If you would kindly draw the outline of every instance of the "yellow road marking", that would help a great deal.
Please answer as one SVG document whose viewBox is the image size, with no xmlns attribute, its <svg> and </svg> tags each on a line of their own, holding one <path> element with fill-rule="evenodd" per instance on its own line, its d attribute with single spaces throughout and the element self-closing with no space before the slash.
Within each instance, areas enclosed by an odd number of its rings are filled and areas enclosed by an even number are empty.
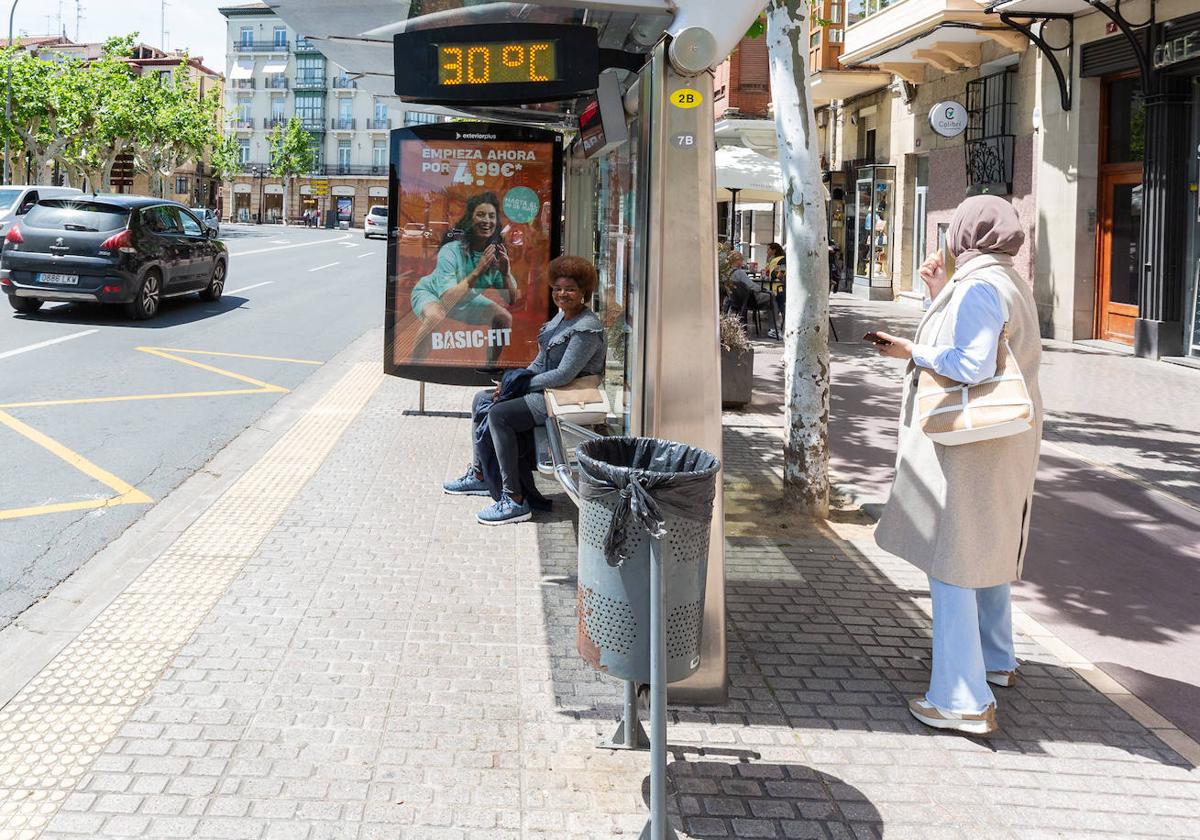
<svg viewBox="0 0 1200 840">
<path fill-rule="evenodd" d="M 188 349 L 139 346 L 135 350 L 196 368 L 254 386 L 250 388 L 99 397 L 74 399 L 33 401 L 0 404 L 0 409 L 30 408 L 189 398 L 277 393 L 286 393 L 290 389 L 178 355 L 192 354 L 320 366 L 324 362 L 291 358 Z M 86 475 L 113 490 L 117 495 L 110 498 L 58 503 L 20 508 L 0 509 L 0 520 L 55 513 L 97 509 L 128 504 L 153 504 L 151 497 L 48 436 L 0 410 L 0 423 L 10 428 Z"/>
<path fill-rule="evenodd" d="M 110 499 L 58 504 L 16 509 L 0 510 L 0 519 L 8 519 L 63 510 L 87 509 L 122 504 L 152 503 L 153 499 L 126 482 L 48 436 L 0 410 L 0 423 L 6 426 L 49 452 L 84 474 L 111 489 L 119 495 Z"/>
</svg>

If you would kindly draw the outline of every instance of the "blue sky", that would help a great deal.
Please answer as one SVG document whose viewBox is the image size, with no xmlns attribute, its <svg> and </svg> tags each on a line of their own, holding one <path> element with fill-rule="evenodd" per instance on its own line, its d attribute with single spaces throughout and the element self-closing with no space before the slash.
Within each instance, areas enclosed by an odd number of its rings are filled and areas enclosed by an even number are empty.
<svg viewBox="0 0 1200 840">
<path fill-rule="evenodd" d="M 167 46 L 171 48 L 188 48 L 193 55 L 202 55 L 210 68 L 224 73 L 226 19 L 216 11 L 219 6 L 237 5 L 244 0 L 169 0 L 166 9 Z M 83 15 L 79 23 L 79 39 L 83 41 L 99 41 L 111 36 L 138 30 L 140 41 L 160 47 L 160 0 L 80 0 Z M 19 0 L 14 21 L 14 32 L 38 35 L 56 32 L 59 9 L 61 5 L 63 24 L 72 40 L 76 35 L 76 0 Z M 10 7 L 10 0 L 0 0 L 4 18 Z"/>
</svg>

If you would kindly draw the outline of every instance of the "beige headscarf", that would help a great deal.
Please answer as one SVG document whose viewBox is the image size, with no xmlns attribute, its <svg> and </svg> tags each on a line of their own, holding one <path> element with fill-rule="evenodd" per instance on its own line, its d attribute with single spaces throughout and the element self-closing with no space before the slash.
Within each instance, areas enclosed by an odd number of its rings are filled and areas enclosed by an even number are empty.
<svg viewBox="0 0 1200 840">
<path fill-rule="evenodd" d="M 947 243 L 957 266 L 985 253 L 1000 253 L 1015 257 L 1024 241 L 1025 236 L 1017 213 L 1011 204 L 998 196 L 988 195 L 971 196 L 959 205 L 951 220 L 947 234 Z"/>
</svg>

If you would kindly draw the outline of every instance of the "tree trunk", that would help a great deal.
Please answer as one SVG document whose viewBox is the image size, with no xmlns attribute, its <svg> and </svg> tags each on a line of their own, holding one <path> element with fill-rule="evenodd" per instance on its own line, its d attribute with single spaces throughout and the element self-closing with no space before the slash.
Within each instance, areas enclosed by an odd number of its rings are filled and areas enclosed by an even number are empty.
<svg viewBox="0 0 1200 840">
<path fill-rule="evenodd" d="M 824 518 L 829 510 L 828 427 L 830 400 L 828 254 L 824 191 L 821 179 L 814 113 L 806 79 L 809 38 L 808 14 L 811 0 L 770 0 L 767 11 L 767 36 L 780 165 L 784 183 L 784 222 L 787 231 L 786 260 L 787 269 L 784 346 L 786 373 L 784 496 L 803 511 Z"/>
</svg>

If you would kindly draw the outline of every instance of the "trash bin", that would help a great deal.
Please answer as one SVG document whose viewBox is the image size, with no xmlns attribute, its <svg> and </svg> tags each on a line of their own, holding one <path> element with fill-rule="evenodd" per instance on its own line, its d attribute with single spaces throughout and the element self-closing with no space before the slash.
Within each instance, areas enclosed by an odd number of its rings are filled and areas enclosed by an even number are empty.
<svg viewBox="0 0 1200 840">
<path fill-rule="evenodd" d="M 666 597 L 667 683 L 690 676 L 699 667 L 711 518 L 720 461 L 707 451 L 681 443 L 649 438 L 600 438 L 583 443 L 578 449 L 580 509 L 578 553 L 577 650 L 596 669 L 629 681 L 650 683 L 650 564 L 651 534 L 659 535 Z"/>
</svg>

